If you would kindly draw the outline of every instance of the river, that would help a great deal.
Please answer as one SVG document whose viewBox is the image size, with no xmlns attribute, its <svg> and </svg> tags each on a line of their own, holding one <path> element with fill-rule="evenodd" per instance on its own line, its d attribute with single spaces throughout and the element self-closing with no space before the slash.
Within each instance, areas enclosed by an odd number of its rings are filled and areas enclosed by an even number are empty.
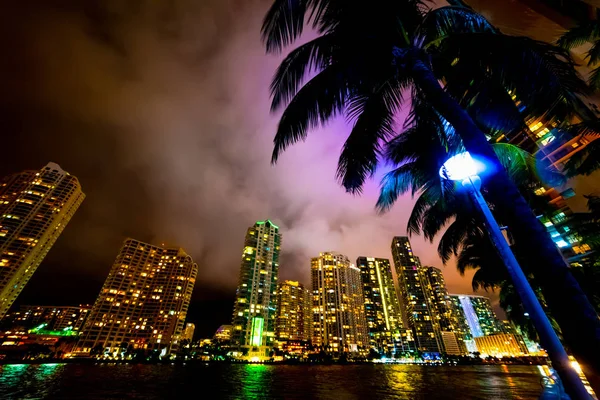
<svg viewBox="0 0 600 400">
<path fill-rule="evenodd" d="M 377 400 L 400 399 L 537 399 L 542 389 L 541 384 L 542 374 L 537 366 L 512 366 L 496 365 L 474 366 L 366 365 L 259 365 L 239 364 L 147 365 L 119 364 L 51 364 L 29 365 L 0 365 L 0 399 L 317 399 L 356 400 L 360 399 Z"/>
</svg>

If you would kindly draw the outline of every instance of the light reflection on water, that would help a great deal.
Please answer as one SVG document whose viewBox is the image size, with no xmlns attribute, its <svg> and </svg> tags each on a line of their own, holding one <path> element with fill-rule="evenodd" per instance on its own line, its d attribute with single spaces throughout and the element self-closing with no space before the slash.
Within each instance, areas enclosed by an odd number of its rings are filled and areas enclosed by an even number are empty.
<svg viewBox="0 0 600 400">
<path fill-rule="evenodd" d="M 537 367 L 521 366 L 459 366 L 455 367 L 407 365 L 366 365 L 326 366 L 306 365 L 290 366 L 227 364 L 197 364 L 184 366 L 176 365 L 60 364 L 22 365 L 0 365 L 0 399 L 41 399 L 46 398 L 75 399 L 103 399 L 107 398 L 130 399 L 168 399 L 189 397 L 217 399 L 329 399 L 352 400 L 367 399 L 380 400 L 403 399 L 537 399 L 541 391 L 541 373 Z"/>
</svg>

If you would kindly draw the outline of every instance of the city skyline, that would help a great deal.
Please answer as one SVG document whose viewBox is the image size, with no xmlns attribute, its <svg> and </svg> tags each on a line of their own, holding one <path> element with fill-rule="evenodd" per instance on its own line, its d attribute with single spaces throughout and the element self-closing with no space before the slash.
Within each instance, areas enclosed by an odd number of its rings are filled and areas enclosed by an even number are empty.
<svg viewBox="0 0 600 400">
<path fill-rule="evenodd" d="M 62 307 L 74 306 L 74 305 L 82 302 L 80 298 L 70 298 L 68 301 L 60 303 Z M 47 297 L 49 298 L 45 298 L 38 302 L 34 303 L 43 306 L 47 304 L 53 304 L 57 302 L 53 301 L 52 300 L 52 296 Z M 203 326 L 201 323 L 199 327 L 199 331 L 206 332 L 213 328 L 212 324 L 209 326 Z M 23 305 L 28 302 L 25 300 L 21 300 L 23 301 L 17 301 L 16 305 Z M 221 322 L 227 322 L 222 319 L 218 319 L 218 324 L 221 324 Z M 89 298 L 85 300 L 91 303 L 94 299 L 89 300 Z M 298 277 L 294 275 L 294 279 L 298 279 Z M 51 165 L 52 166 L 57 164 L 51 163 L 49 165 Z M 62 171 L 59 166 L 57 166 L 58 169 Z M 215 324 L 217 324 L 217 318 L 214 323 Z M 77 205 L 81 203 L 80 199 Z M 24 287 L 27 288 L 27 286 Z M 193 320 L 196 321 L 196 319 Z"/>
<path fill-rule="evenodd" d="M 380 172 L 369 182 L 361 199 L 346 195 L 334 179 L 336 152 L 343 143 L 338 133 L 345 124 L 339 120 L 311 136 L 305 144 L 294 148 L 283 156 L 277 169 L 269 167 L 272 134 L 278 117 L 257 117 L 268 114 L 268 82 L 279 60 L 264 56 L 255 29 L 264 15 L 264 9 L 244 8 L 233 16 L 228 15 L 226 1 L 213 2 L 209 15 L 232 37 L 232 44 L 206 39 L 215 34 L 207 29 L 199 32 L 201 39 L 193 43 L 198 49 L 214 49 L 198 69 L 190 69 L 153 40 L 157 29 L 142 17 L 134 29 L 146 46 L 115 42 L 111 35 L 103 36 L 101 20 L 85 21 L 99 29 L 100 37 L 109 37 L 108 43 L 99 43 L 98 36 L 90 34 L 86 24 L 72 19 L 69 13 L 58 12 L 50 4 L 40 11 L 38 18 L 57 28 L 52 37 L 75 46 L 83 55 L 74 59 L 40 58 L 40 69 L 51 68 L 58 76 L 40 75 L 40 84 L 34 91 L 26 84 L 7 85 L 15 91 L 5 113 L 7 129 L 24 135 L 7 135 L 8 161 L 0 165 L 0 175 L 38 167 L 52 159 L 82 179 L 88 198 L 24 291 L 17 304 L 93 302 L 113 255 L 125 236 L 135 237 L 151 243 L 172 243 L 188 249 L 204 268 L 194 293 L 194 321 L 210 320 L 213 326 L 228 322 L 221 317 L 229 312 L 238 267 L 234 254 L 243 239 L 237 232 L 267 214 L 287 232 L 288 246 L 282 254 L 281 278 L 299 280 L 307 284 L 306 259 L 328 248 L 348 255 L 353 260 L 362 253 L 389 259 L 388 242 L 390 236 L 405 234 L 406 210 L 410 210 L 413 201 L 406 197 L 387 215 L 377 216 L 373 210 Z M 14 27 L 15 60 L 26 60 L 36 52 L 31 43 L 40 43 L 58 54 L 46 31 L 22 7 L 14 5 L 12 10 L 23 27 Z M 491 2 L 472 2 L 475 8 L 486 8 L 486 16 L 508 32 L 523 33 L 508 10 L 514 7 L 519 9 L 518 15 L 532 14 L 520 11 L 527 6 L 499 7 Z M 451 263 L 443 269 L 450 292 L 472 293 L 469 273 L 463 278 Z M 411 241 L 423 264 L 443 267 L 436 254 L 435 243 L 413 236 Z M 548 32 L 538 27 L 549 25 L 546 17 L 536 15 L 536 38 L 548 40 L 557 30 L 556 22 Z M 133 84 L 117 70 L 96 68 L 106 63 L 130 70 L 138 80 Z M 243 74 L 227 68 L 232 55 L 248 62 Z M 129 114 L 122 111 L 134 100 L 143 117 L 132 121 Z M 210 105 L 216 100 L 234 104 L 225 116 Z M 217 84 L 206 81 L 204 71 L 219 72 L 224 79 Z M 582 186 L 584 195 L 600 188 L 592 179 Z M 138 63 L 148 55 L 156 56 L 156 68 Z M 178 87 L 178 97 L 164 93 L 162 86 Z M 55 81 L 77 80 L 77 85 L 55 85 Z M 68 281 L 72 278 L 82 282 L 79 288 L 70 288 Z M 319 242 L 307 240 L 315 230 L 321 234 Z M 8 68 L 6 76 L 19 76 L 23 72 Z M 486 293 L 499 311 L 496 293 Z M 186 10 L 191 19 L 204 17 L 193 10 Z M 46 282 L 53 279 L 58 290 L 48 290 Z M 75 68 L 83 73 L 74 77 L 64 73 Z M 221 140 L 226 133 L 236 140 L 236 144 Z M 582 195 L 567 201 L 575 201 L 581 211 Z M 65 68 L 54 71 L 53 63 L 65 63 Z M 359 247 L 364 237 L 370 237 L 366 247 Z M 120 44 L 129 50 L 128 55 L 119 52 Z M 79 300 L 70 300 L 71 294 L 78 292 Z M 230 215 L 223 211 L 227 205 L 232 207 Z M 191 91 L 199 86 L 209 90 Z M 68 34 L 59 26 L 68 26 Z"/>
<path fill-rule="evenodd" d="M 244 228 L 267 215 L 286 232 L 286 246 L 281 256 L 281 278 L 309 282 L 305 261 L 324 250 L 336 250 L 354 260 L 362 254 L 389 259 L 389 237 L 406 234 L 406 223 L 413 201 L 406 195 L 390 213 L 380 217 L 374 210 L 381 171 L 369 182 L 361 198 L 346 194 L 335 179 L 336 158 L 344 140 L 338 132 L 346 126 L 343 118 L 310 136 L 307 141 L 283 155 L 277 168 L 268 165 L 278 115 L 269 116 L 269 81 L 280 59 L 265 56 L 257 30 L 268 6 L 266 1 L 262 5 L 238 4 L 231 14 L 232 0 L 204 0 L 199 10 L 184 5 L 174 11 L 173 19 L 182 20 L 181 32 L 195 32 L 190 43 L 175 35 L 163 36 L 164 29 L 148 16 L 158 14 L 154 4 L 147 3 L 148 11 L 134 16 L 132 25 L 103 23 L 102 16 L 128 12 L 120 9 L 92 17 L 84 13 L 80 2 L 68 0 L 59 8 L 51 1 L 44 3 L 35 17 L 16 1 L 3 16 L 15 62 L 1 66 L 8 94 L 2 100 L 8 103 L 2 114 L 5 124 L 7 157 L 0 167 L 0 176 L 56 162 L 79 178 L 88 197 L 23 293 L 20 304 L 65 303 L 75 292 L 82 302 L 92 302 L 122 241 L 128 236 L 156 244 L 166 243 L 182 246 L 202 265 L 193 301 L 203 310 L 195 316 L 198 320 L 208 318 L 218 327 L 217 315 L 229 314 L 238 272 L 237 249 L 242 245 Z M 441 267 L 435 245 L 415 236 L 410 239 L 423 264 Z M 470 274 L 463 279 L 451 263 L 444 270 L 450 291 L 470 293 Z M 36 80 L 30 79 L 27 70 L 14 67 L 27 64 L 36 58 Z M 116 44 L 111 28 L 121 32 L 129 41 Z M 69 277 L 82 282 L 80 288 L 70 288 Z M 56 292 L 45 288 L 48 280 L 55 280 Z M 63 46 L 74 49 L 70 56 L 54 57 L 65 52 Z M 202 23 L 208 19 L 215 20 L 215 25 Z M 191 54 L 202 54 L 200 62 Z"/>
</svg>

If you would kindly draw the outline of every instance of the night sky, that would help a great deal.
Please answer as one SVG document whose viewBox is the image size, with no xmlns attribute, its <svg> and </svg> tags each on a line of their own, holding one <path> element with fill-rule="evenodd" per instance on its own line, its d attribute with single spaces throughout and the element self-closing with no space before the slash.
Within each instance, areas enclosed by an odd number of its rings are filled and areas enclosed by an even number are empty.
<svg viewBox="0 0 600 400">
<path fill-rule="evenodd" d="M 391 258 L 389 246 L 394 235 L 403 235 L 413 200 L 403 197 L 389 214 L 378 216 L 374 209 L 380 172 L 359 198 L 345 193 L 334 180 L 337 157 L 345 136 L 343 119 L 312 133 L 307 141 L 287 150 L 276 167 L 269 164 L 277 116 L 269 114 L 268 84 L 280 58 L 266 55 L 259 40 L 260 21 L 272 0 L 182 0 L 158 1 L 0 0 L 0 43 L 4 53 L 0 61 L 0 116 L 3 136 L 0 175 L 41 167 L 51 160 L 79 178 L 87 198 L 23 292 L 16 304 L 92 304 L 125 237 L 183 247 L 199 265 L 199 275 L 188 317 L 201 336 L 210 336 L 220 324 L 229 323 L 245 232 L 254 221 L 269 218 L 280 226 L 283 237 L 280 279 L 295 279 L 309 284 L 310 258 L 322 251 L 340 251 L 354 260 L 360 255 Z M 414 236 L 412 245 L 424 264 L 442 267 L 434 245 Z M 451 263 L 443 270 L 451 292 L 471 293 L 470 277 L 460 277 Z"/>
</svg>

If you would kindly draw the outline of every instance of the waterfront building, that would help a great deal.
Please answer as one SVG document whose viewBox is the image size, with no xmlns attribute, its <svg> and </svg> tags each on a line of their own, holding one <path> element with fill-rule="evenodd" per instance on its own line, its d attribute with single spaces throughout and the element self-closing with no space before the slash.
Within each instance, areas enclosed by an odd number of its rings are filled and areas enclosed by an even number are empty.
<svg viewBox="0 0 600 400">
<path fill-rule="evenodd" d="M 85 324 L 77 348 L 78 353 L 101 352 L 105 354 L 118 354 L 126 347 L 156 351 L 163 356 L 171 353 L 177 350 L 184 325 L 198 269 L 191 257 L 182 248 L 167 248 L 156 246 L 131 239 L 126 239 L 114 263 Z"/>
<path fill-rule="evenodd" d="M 213 336 L 213 340 L 222 343 L 226 343 L 230 342 L 232 337 L 233 327 L 232 325 L 221 325 L 217 330 Z"/>
<path fill-rule="evenodd" d="M 311 322 L 310 307 L 308 303 L 309 298 L 309 292 L 300 282 L 287 280 L 278 284 L 277 291 L 277 311 L 275 335 L 278 343 L 289 341 L 306 341 L 310 339 L 309 335 Z"/>
<path fill-rule="evenodd" d="M 47 306 L 23 305 L 17 310 L 9 313 L 3 318 L 2 322 L 14 327 L 23 327 L 26 329 L 30 329 L 44 325 L 43 329 L 50 331 L 64 331 L 68 330 L 76 332 L 80 331 L 86 321 L 90 311 L 91 305 L 69 306 Z"/>
<path fill-rule="evenodd" d="M 0 181 L 0 318 L 4 317 L 16 299 L 39 266 L 83 201 L 85 197 L 78 179 L 70 174 L 54 163 L 49 163 L 40 170 L 25 171 L 8 176 Z"/>
<path fill-rule="evenodd" d="M 265 359 L 270 357 L 269 355 L 275 343 L 276 300 L 280 250 L 282 237 L 278 227 L 269 220 L 257 222 L 247 230 L 241 258 L 241 266 L 232 323 L 234 328 L 232 336 L 233 343 L 237 348 L 239 354 L 250 359 Z"/>
<path fill-rule="evenodd" d="M 443 351 L 443 341 L 436 311 L 433 302 L 433 290 L 427 278 L 427 269 L 423 267 L 418 259 L 413 253 L 408 237 L 393 237 L 391 249 L 400 291 L 402 303 L 408 326 L 413 330 L 415 342 L 419 351 L 427 353 L 439 353 Z"/>
<path fill-rule="evenodd" d="M 505 329 L 504 325 L 497 317 L 491 305 L 489 298 L 482 296 L 455 294 L 451 294 L 450 297 L 457 313 L 457 317 L 462 321 L 458 324 L 462 326 L 467 325 L 471 338 L 475 338 L 489 335 L 505 333 Z"/>
<path fill-rule="evenodd" d="M 190 343 L 193 339 L 194 334 L 195 330 L 195 324 L 191 323 L 186 323 L 182 333 L 181 336 L 181 340 L 186 340 Z"/>
<path fill-rule="evenodd" d="M 366 257 L 362 256 L 357 258 L 356 265 L 360 270 L 361 274 L 366 324 L 368 329 L 370 345 L 380 353 L 391 355 L 395 354 L 398 347 L 402 347 L 400 332 L 403 327 L 399 301 L 394 284 L 391 266 L 389 259 Z"/>
<path fill-rule="evenodd" d="M 312 336 L 312 344 L 332 353 L 355 352 L 366 352 L 369 345 L 369 337 L 365 317 L 364 300 L 362 290 L 361 270 L 351 263 L 347 256 L 333 252 L 323 252 L 317 257 L 311 259 L 311 268 L 313 295 L 312 300 L 313 329 Z"/>
<path fill-rule="evenodd" d="M 526 343 L 521 335 L 513 334 L 494 334 L 492 335 L 475 337 L 475 342 L 478 350 L 483 358 L 490 356 L 499 358 L 504 357 L 515 357 L 524 356 L 529 354 Z"/>
</svg>

